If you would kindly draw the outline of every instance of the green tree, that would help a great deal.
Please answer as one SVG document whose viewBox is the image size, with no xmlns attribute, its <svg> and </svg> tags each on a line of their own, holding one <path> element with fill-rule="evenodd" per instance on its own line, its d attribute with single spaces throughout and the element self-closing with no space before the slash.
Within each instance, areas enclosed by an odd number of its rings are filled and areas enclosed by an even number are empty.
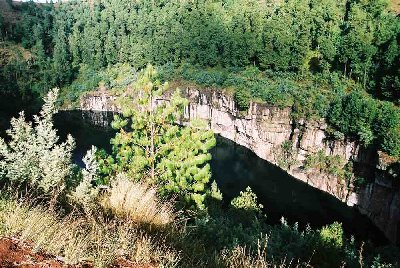
<svg viewBox="0 0 400 268">
<path fill-rule="evenodd" d="M 260 1 L 248 0 L 244 0 L 242 1 L 235 1 L 234 4 L 225 11 L 226 15 L 229 19 L 225 22 L 226 32 L 223 36 L 225 40 L 221 40 L 224 44 L 224 54 L 223 56 L 229 65 L 238 66 L 245 66 L 251 64 L 258 64 L 258 54 L 262 49 L 262 30 L 264 17 L 260 11 L 266 8 Z"/>
<path fill-rule="evenodd" d="M 239 196 L 234 198 L 231 202 L 232 206 L 237 209 L 241 209 L 258 213 L 261 213 L 261 211 L 263 207 L 262 205 L 258 203 L 256 194 L 252 191 L 252 190 L 249 186 L 244 190 L 246 191 L 241 191 Z"/>
<path fill-rule="evenodd" d="M 328 120 L 330 123 L 344 134 L 354 136 L 358 138 L 364 138 L 363 143 L 368 145 L 374 138 L 372 126 L 377 114 L 377 104 L 370 98 L 362 95 L 362 93 L 358 91 L 354 91 L 340 99 L 336 100 L 331 106 L 330 110 L 328 113 Z"/>
<path fill-rule="evenodd" d="M 369 73 L 373 63 L 373 58 L 377 52 L 376 42 L 375 38 L 376 24 L 372 15 L 366 11 L 364 6 L 359 3 L 353 3 L 350 8 L 349 13 L 349 18 L 345 25 L 346 30 L 344 32 L 345 34 L 342 40 L 340 59 L 344 66 L 345 75 L 349 75 L 349 77 L 354 77 L 363 82 L 365 88 L 368 79 Z"/>
<path fill-rule="evenodd" d="M 135 94 L 140 94 L 133 98 L 124 98 L 123 111 L 123 117 L 116 117 L 112 127 L 120 130 L 112 140 L 113 150 L 110 173 L 127 173 L 132 179 L 145 181 L 151 184 L 159 184 L 162 195 L 171 194 L 176 194 L 188 202 L 194 201 L 198 207 L 203 207 L 203 203 L 208 192 L 207 187 L 211 176 L 210 167 L 207 162 L 212 158 L 209 151 L 216 143 L 213 133 L 209 130 L 205 130 L 204 123 L 195 121 L 184 127 L 178 126 L 177 123 L 181 118 L 184 106 L 187 104 L 187 100 L 181 97 L 178 89 L 172 93 L 169 101 L 163 100 L 162 96 L 167 93 L 168 85 L 154 80 L 156 73 L 152 66 L 148 66 L 137 83 Z"/>
<path fill-rule="evenodd" d="M 3 17 L 0 13 L 0 40 L 3 40 L 5 37 L 6 33 L 5 26 L 5 22 Z"/>
<path fill-rule="evenodd" d="M 309 6 L 310 6 L 309 0 L 303 0 L 299 1 L 289 0 L 275 6 L 271 9 L 266 9 L 268 11 L 264 26 L 263 41 L 265 44 L 264 49 L 261 54 L 261 66 L 286 71 L 301 71 L 311 47 L 311 18 Z"/>
<path fill-rule="evenodd" d="M 322 68 L 327 69 L 331 68 L 335 63 L 340 43 L 342 31 L 341 28 L 344 23 L 346 8 L 346 0 L 341 0 L 337 1 L 331 0 L 310 0 L 312 17 L 311 30 L 313 45 L 312 43 L 313 49 L 321 53 L 319 61 Z"/>
<path fill-rule="evenodd" d="M 60 19 L 60 25 L 56 28 L 56 32 L 54 42 L 55 42 L 53 56 L 53 62 L 54 82 L 58 85 L 62 85 L 71 81 L 72 75 L 70 56 L 67 40 L 66 25 Z"/>
<path fill-rule="evenodd" d="M 396 107 L 392 104 L 388 102 L 382 102 L 379 108 L 380 112 L 378 113 L 373 125 L 377 138 L 381 143 L 380 148 L 391 155 L 396 156 L 400 156 L 400 113 Z"/>
</svg>

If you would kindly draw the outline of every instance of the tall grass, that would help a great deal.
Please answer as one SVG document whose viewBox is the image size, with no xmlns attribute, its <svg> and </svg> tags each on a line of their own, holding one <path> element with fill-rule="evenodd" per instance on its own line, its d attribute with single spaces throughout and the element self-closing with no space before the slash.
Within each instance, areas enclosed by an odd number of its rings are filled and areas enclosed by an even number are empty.
<svg viewBox="0 0 400 268">
<path fill-rule="evenodd" d="M 24 240 L 33 242 L 36 250 L 41 250 L 56 256 L 62 256 L 67 264 L 76 264 L 83 261 L 91 261 L 95 267 L 108 267 L 121 257 L 135 263 L 171 267 L 176 266 L 180 259 L 180 253 L 164 243 L 165 239 L 161 236 L 154 235 L 152 236 L 129 223 L 116 220 L 105 221 L 74 215 L 63 217 L 54 212 L 48 211 L 45 207 L 29 205 L 25 202 L 17 202 L 3 199 L 0 208 L 0 234 L 4 236 L 14 236 Z"/>
<path fill-rule="evenodd" d="M 148 224 L 160 227 L 172 223 L 175 218 L 174 205 L 172 201 L 164 201 L 160 200 L 157 195 L 157 189 L 141 182 L 133 182 L 124 175 L 120 173 L 112 184 L 108 194 L 106 194 L 102 203 L 104 209 L 109 210 L 115 215 L 129 220 L 136 223 L 143 224 Z"/>
<path fill-rule="evenodd" d="M 255 251 L 248 250 L 245 246 L 238 245 L 232 249 L 226 249 L 222 251 L 219 257 L 221 263 L 224 267 L 231 268 L 246 268 L 250 267 L 255 268 L 264 268 L 268 267 L 275 268 L 282 268 L 291 267 L 295 268 L 306 267 L 313 267 L 307 263 L 293 260 L 289 261 L 285 259 L 285 258 L 279 262 L 273 262 L 267 253 L 268 236 L 266 236 L 265 239 L 258 240 L 257 247 Z"/>
</svg>

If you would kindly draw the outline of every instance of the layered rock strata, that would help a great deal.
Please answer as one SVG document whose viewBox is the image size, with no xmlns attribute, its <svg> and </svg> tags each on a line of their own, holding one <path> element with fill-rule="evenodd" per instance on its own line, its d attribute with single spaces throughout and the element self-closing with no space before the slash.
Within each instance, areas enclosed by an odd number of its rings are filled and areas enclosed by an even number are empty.
<svg viewBox="0 0 400 268">
<path fill-rule="evenodd" d="M 329 139 L 326 131 L 327 125 L 324 120 L 314 121 L 294 121 L 291 117 L 291 107 L 279 107 L 256 103 L 251 103 L 247 112 L 238 111 L 233 97 L 216 90 L 206 89 L 187 88 L 184 92 L 189 101 L 189 105 L 185 108 L 183 121 L 199 118 L 207 121 L 209 126 L 214 132 L 251 150 L 261 158 L 281 167 L 294 177 L 316 188 L 325 191 L 351 206 L 355 206 L 363 214 L 367 215 L 386 236 L 392 242 L 397 244 L 400 240 L 400 185 L 393 180 L 393 174 L 390 174 L 388 165 L 382 163 L 382 159 L 376 151 L 365 149 L 356 142 L 346 138 L 339 140 Z M 368 177 L 371 182 L 367 184 L 357 188 L 344 179 L 316 168 L 304 169 L 304 159 L 321 151 L 328 156 L 338 155 L 346 163 L 350 161 L 354 163 L 355 176 Z M 116 97 L 104 92 L 95 92 L 82 97 L 80 106 L 82 110 L 119 112 Z M 161 99 L 155 102 L 168 100 L 168 94 Z"/>
</svg>

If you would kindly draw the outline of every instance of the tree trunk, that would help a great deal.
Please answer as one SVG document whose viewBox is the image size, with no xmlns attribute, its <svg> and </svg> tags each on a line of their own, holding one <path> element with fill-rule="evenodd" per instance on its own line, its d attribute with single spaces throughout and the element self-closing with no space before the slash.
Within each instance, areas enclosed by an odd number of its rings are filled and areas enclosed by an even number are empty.
<svg viewBox="0 0 400 268">
<path fill-rule="evenodd" d="M 155 181 L 155 152 L 154 137 L 155 135 L 154 130 L 154 126 L 153 109 L 152 104 L 153 100 L 152 95 L 152 88 L 150 88 L 149 108 L 150 116 L 150 139 L 151 143 L 150 147 L 151 161 L 151 183 L 154 183 Z"/>
</svg>

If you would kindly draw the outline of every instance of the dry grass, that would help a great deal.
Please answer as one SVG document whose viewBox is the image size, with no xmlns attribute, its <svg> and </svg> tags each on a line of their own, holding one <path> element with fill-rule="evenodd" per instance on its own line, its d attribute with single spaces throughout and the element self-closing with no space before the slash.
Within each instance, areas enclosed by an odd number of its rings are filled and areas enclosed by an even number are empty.
<svg viewBox="0 0 400 268">
<path fill-rule="evenodd" d="M 267 259 L 263 252 L 255 256 L 251 256 L 250 252 L 247 252 L 245 247 L 238 246 L 231 250 L 224 250 L 221 255 L 222 262 L 223 262 L 225 267 L 236 268 L 245 268 L 250 267 L 259 268 L 268 267 Z"/>
<path fill-rule="evenodd" d="M 285 259 L 278 263 L 273 261 L 268 257 L 267 252 L 268 236 L 266 238 L 258 241 L 258 246 L 256 252 L 252 252 L 245 247 L 241 246 L 236 246 L 235 248 L 228 250 L 227 249 L 222 251 L 219 258 L 222 266 L 229 268 L 246 268 L 250 267 L 255 268 L 267 268 L 265 267 L 278 268 L 293 267 L 297 268 L 304 267 L 312 267 L 307 263 L 303 263 L 291 261 L 288 261 Z"/>
<path fill-rule="evenodd" d="M 63 218 L 52 212 L 46 211 L 46 209 L 39 206 L 30 206 L 25 203 L 19 203 L 12 201 L 3 201 L 0 208 L 0 234 L 6 236 L 14 236 L 26 241 L 30 241 L 34 243 L 36 250 L 43 250 L 50 254 L 63 257 L 66 263 L 71 264 L 75 264 L 84 260 L 92 262 L 95 267 L 108 267 L 118 259 L 122 257 L 139 264 L 155 264 L 165 267 L 174 267 L 179 261 L 180 257 L 180 253 L 166 245 L 162 237 L 148 235 L 143 231 L 134 227 L 128 223 L 123 223 L 115 221 L 109 222 L 102 222 L 98 220 L 70 216 Z"/>
<path fill-rule="evenodd" d="M 149 186 L 141 182 L 132 182 L 124 175 L 118 175 L 115 181 L 112 185 L 102 204 L 104 209 L 112 211 L 113 214 L 119 217 L 130 220 L 136 223 L 143 224 L 147 224 L 160 227 L 174 222 L 175 216 L 174 209 L 174 205 L 171 201 L 165 202 L 160 200 L 157 195 L 157 189 Z"/>
<path fill-rule="evenodd" d="M 399 13 L 400 15 L 400 0 L 390 0 L 390 8 L 394 13 L 398 15 Z"/>
</svg>

